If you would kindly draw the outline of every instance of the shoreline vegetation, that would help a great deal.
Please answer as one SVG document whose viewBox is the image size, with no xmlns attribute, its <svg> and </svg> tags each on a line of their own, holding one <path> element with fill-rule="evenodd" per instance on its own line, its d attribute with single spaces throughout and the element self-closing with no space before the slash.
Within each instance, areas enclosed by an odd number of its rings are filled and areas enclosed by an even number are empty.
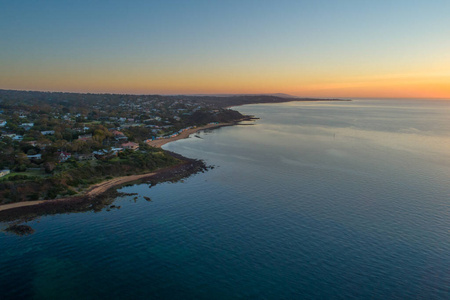
<svg viewBox="0 0 450 300">
<path fill-rule="evenodd" d="M 49 204 L 62 201 L 68 201 L 74 199 L 78 197 L 87 197 L 92 198 L 97 196 L 105 192 L 109 189 L 123 184 L 131 181 L 135 181 L 143 178 L 150 177 L 156 174 L 158 172 L 152 172 L 147 174 L 123 176 L 111 179 L 94 185 L 87 189 L 84 193 L 80 195 L 62 198 L 49 200 L 39 200 L 13 203 L 0 205 L 0 212 L 3 211 L 27 206 L 31 206 L 38 205 L 43 203 L 47 203 Z"/>
<path fill-rule="evenodd" d="M 100 183 L 90 187 L 84 194 L 68 197 L 50 200 L 13 203 L 11 207 L 1 206 L 6 209 L 0 210 L 0 222 L 7 222 L 11 225 L 4 230 L 22 235 L 20 231 L 15 232 L 15 229 L 22 230 L 22 227 L 17 227 L 18 224 L 29 221 L 41 216 L 57 214 L 71 213 L 91 211 L 98 212 L 106 208 L 108 210 L 121 208 L 112 204 L 119 195 L 137 195 L 131 194 L 121 193 L 117 191 L 118 187 L 140 183 L 148 183 L 152 186 L 164 182 L 176 182 L 197 173 L 206 171 L 208 168 L 203 161 L 184 157 L 176 153 L 166 151 L 182 162 L 174 166 L 159 169 L 153 172 L 142 174 L 118 177 Z M 147 201 L 152 201 L 147 197 L 142 197 Z"/>
<path fill-rule="evenodd" d="M 52 205 L 60 205 L 64 202 L 77 201 L 81 199 L 93 199 L 107 192 L 111 189 L 116 188 L 128 183 L 140 180 L 149 180 L 170 170 L 176 174 L 178 169 L 182 168 L 186 164 L 191 164 L 195 163 L 198 167 L 202 162 L 190 159 L 174 153 L 173 152 L 165 151 L 175 158 L 181 161 L 179 164 L 172 167 L 159 169 L 149 173 L 124 176 L 117 177 L 89 186 L 85 191 L 78 195 L 48 200 L 41 200 L 17 202 L 0 205 L 0 221 L 2 221 L 4 217 L 2 213 L 9 210 L 14 210 L 44 204 L 42 207 Z M 210 124 L 189 129 L 176 136 L 147 142 L 147 145 L 156 148 L 161 148 L 164 144 L 182 139 L 188 138 L 192 134 L 196 133 L 203 130 L 220 128 L 221 127 L 234 125 L 241 121 L 253 119 L 250 116 L 233 122 Z M 198 168 L 194 168 L 191 170 L 196 172 Z M 201 168 L 207 168 L 203 164 Z"/>
</svg>

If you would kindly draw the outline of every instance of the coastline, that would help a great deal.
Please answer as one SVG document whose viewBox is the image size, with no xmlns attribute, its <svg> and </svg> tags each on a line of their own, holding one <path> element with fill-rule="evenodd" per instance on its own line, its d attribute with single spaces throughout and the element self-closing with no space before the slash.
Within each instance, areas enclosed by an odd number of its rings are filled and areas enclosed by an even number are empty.
<svg viewBox="0 0 450 300">
<path fill-rule="evenodd" d="M 210 124 L 185 130 L 178 135 L 174 137 L 160 139 L 154 140 L 147 142 L 146 141 L 147 145 L 158 148 L 160 148 L 164 145 L 168 143 L 182 139 L 188 138 L 190 135 L 199 131 L 209 129 L 215 129 L 220 127 L 229 126 L 235 125 L 236 123 L 244 120 L 248 118 L 244 118 L 244 119 L 231 122 L 214 124 Z"/>
<path fill-rule="evenodd" d="M 203 161 L 183 157 L 173 152 L 168 152 L 173 156 L 183 160 L 180 164 L 173 166 L 159 169 L 153 172 L 142 174 L 118 177 L 95 185 L 82 195 L 77 195 L 69 197 L 50 200 L 27 202 L 18 202 L 19 207 L 9 207 L 0 211 L 0 222 L 26 222 L 40 216 L 47 215 L 92 211 L 96 212 L 105 209 L 120 208 L 112 204 L 116 198 L 122 194 L 116 188 L 129 183 L 147 182 L 153 185 L 163 182 L 179 180 L 199 172 L 204 172 L 207 168 Z M 144 197 L 148 202 L 151 199 Z"/>
<path fill-rule="evenodd" d="M 60 201 L 66 201 L 81 197 L 93 198 L 105 192 L 111 188 L 115 186 L 121 185 L 128 182 L 137 180 L 155 175 L 158 172 L 149 173 L 138 175 L 134 175 L 118 177 L 108 180 L 92 186 L 87 189 L 83 194 L 70 197 L 61 198 L 49 200 L 41 200 L 21 202 L 0 205 L 0 212 L 3 211 L 16 208 L 38 205 L 44 203 L 52 203 Z"/>
<path fill-rule="evenodd" d="M 130 182 L 146 178 L 149 179 L 153 176 L 158 175 L 160 171 L 165 171 L 164 170 L 157 170 L 154 172 L 143 174 L 118 177 L 99 183 L 89 187 L 81 194 L 67 197 L 49 200 L 39 200 L 4 204 L 0 205 L 0 213 L 4 215 L 4 212 L 14 210 L 18 211 L 21 209 L 38 206 L 58 205 L 65 202 L 74 201 L 78 201 L 81 199 L 93 199 L 105 193 L 109 190 L 113 188 L 124 184 Z M 222 127 L 235 125 L 242 121 L 248 121 L 258 119 L 253 116 L 243 116 L 245 117 L 230 122 L 210 124 L 198 127 L 188 129 L 173 137 L 160 139 L 146 142 L 151 147 L 160 148 L 165 144 L 182 139 L 188 138 L 190 135 L 203 130 L 210 129 L 214 129 Z M 174 167 L 179 167 L 189 162 L 193 163 L 193 160 L 182 156 L 176 153 L 170 152 L 172 156 L 174 156 L 182 160 L 184 162 Z M 236 106 L 247 105 L 246 103 L 238 105 L 233 105 L 232 107 Z M 0 217 L 0 223 L 2 218 Z"/>
<path fill-rule="evenodd" d="M 179 173 L 180 169 L 187 165 L 192 165 L 200 161 L 190 159 L 176 153 L 167 151 L 173 156 L 183 161 L 180 164 L 175 166 L 154 171 L 149 173 L 125 176 L 118 177 L 98 183 L 87 188 L 82 194 L 73 196 L 49 200 L 40 200 L 21 202 L 12 203 L 0 205 L 0 214 L 4 214 L 11 211 L 15 211 L 14 215 L 19 215 L 22 211 L 28 213 L 31 207 L 35 208 L 39 207 L 45 210 L 52 206 L 60 206 L 70 202 L 75 203 L 90 201 L 104 194 L 113 188 L 127 183 L 144 179 L 150 180 L 156 177 L 167 177 L 166 179 L 170 179 L 170 175 L 168 176 L 164 173 L 174 173 L 175 175 Z M 231 122 L 212 124 L 189 129 L 174 137 L 147 142 L 148 145 L 153 147 L 160 148 L 167 143 L 182 139 L 188 138 L 192 134 L 202 130 L 210 129 L 214 129 L 226 126 L 232 126 L 243 120 L 247 120 L 250 118 L 245 118 Z M 0 217 L 0 221 L 2 221 L 1 215 Z"/>
</svg>

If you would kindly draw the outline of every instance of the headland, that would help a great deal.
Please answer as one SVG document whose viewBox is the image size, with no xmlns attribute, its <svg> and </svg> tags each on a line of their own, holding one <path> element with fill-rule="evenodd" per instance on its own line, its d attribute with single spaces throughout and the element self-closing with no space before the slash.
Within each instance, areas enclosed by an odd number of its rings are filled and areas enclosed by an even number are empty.
<svg viewBox="0 0 450 300">
<path fill-rule="evenodd" d="M 0 196 L 0 214 L 4 216 L 12 212 L 40 210 L 51 207 L 74 207 L 69 203 L 78 203 L 100 198 L 118 186 L 138 180 L 153 180 L 163 174 L 173 174 L 163 177 L 170 180 L 182 173 L 186 176 L 206 167 L 202 164 L 161 149 L 164 144 L 185 138 L 197 131 L 235 125 L 244 120 L 251 120 L 252 116 L 244 116 L 229 107 L 257 103 L 277 103 L 293 101 L 334 101 L 340 99 L 307 99 L 269 95 L 185 96 L 90 94 L 33 92 L 22 91 L 0 90 Z"/>
</svg>

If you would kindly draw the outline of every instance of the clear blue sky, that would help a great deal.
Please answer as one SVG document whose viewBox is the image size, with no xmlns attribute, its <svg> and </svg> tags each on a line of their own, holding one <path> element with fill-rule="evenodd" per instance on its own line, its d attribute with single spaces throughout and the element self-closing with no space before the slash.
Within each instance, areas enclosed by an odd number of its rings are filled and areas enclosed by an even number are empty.
<svg viewBox="0 0 450 300">
<path fill-rule="evenodd" d="M 283 92 L 301 95 L 330 96 L 373 96 L 377 90 L 381 96 L 403 96 L 416 92 L 420 96 L 450 97 L 450 89 L 444 86 L 450 79 L 450 1 L 344 1 L 112 1 L 94 1 L 0 1 L 0 88 L 100 92 L 216 93 L 241 92 Z"/>
</svg>

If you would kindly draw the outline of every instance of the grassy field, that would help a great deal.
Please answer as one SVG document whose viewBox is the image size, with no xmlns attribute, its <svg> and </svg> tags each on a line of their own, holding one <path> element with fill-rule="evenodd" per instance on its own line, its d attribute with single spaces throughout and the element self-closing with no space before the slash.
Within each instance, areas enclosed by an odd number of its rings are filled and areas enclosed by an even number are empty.
<svg viewBox="0 0 450 300">
<path fill-rule="evenodd" d="M 43 177 L 41 178 L 52 176 L 48 174 L 46 174 L 44 170 L 28 170 L 24 172 L 12 172 L 3 177 L 0 178 L 0 181 L 7 181 L 9 177 L 17 175 L 22 175 L 30 177 Z"/>
</svg>

